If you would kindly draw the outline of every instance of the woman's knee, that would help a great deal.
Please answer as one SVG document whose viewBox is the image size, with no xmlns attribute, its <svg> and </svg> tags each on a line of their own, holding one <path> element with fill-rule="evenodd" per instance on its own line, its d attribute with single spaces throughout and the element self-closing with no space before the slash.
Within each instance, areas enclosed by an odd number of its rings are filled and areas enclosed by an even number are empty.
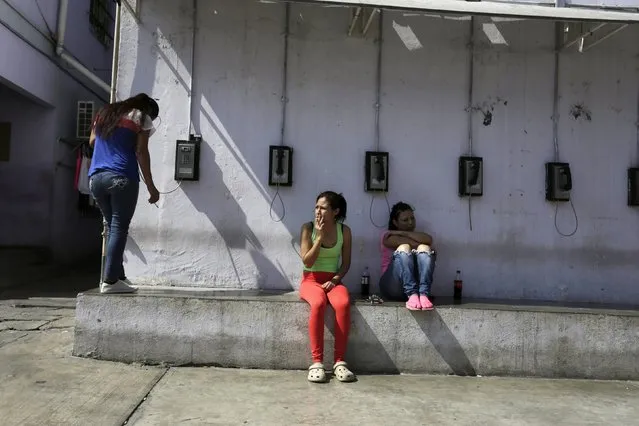
<svg viewBox="0 0 639 426">
<path fill-rule="evenodd" d="M 350 308 L 350 296 L 346 287 L 342 285 L 340 285 L 333 290 L 329 298 L 329 302 L 335 311 L 342 311 Z"/>
<path fill-rule="evenodd" d="M 309 305 L 310 305 L 311 313 L 316 314 L 323 314 L 326 308 L 327 304 L 327 302 L 325 298 L 321 299 L 319 298 L 315 298 L 313 299 L 308 301 Z"/>
<path fill-rule="evenodd" d="M 349 297 L 344 297 L 346 298 L 339 298 L 339 299 L 332 302 L 331 301 L 331 305 L 335 311 L 339 311 L 337 312 L 348 310 L 350 307 L 350 301 Z"/>
<path fill-rule="evenodd" d="M 419 252 L 423 252 L 430 253 L 431 251 L 431 247 L 428 245 L 424 244 L 420 244 L 419 246 L 418 244 L 417 251 Z"/>
<path fill-rule="evenodd" d="M 402 244 L 398 246 L 395 251 L 398 252 L 410 253 L 411 251 L 412 250 L 410 245 L 408 244 Z"/>
</svg>

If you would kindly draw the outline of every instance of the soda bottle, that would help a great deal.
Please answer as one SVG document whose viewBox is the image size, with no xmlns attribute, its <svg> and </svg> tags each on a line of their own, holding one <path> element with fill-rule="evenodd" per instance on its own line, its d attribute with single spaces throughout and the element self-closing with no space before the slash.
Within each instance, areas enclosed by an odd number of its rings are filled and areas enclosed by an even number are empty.
<svg viewBox="0 0 639 426">
<path fill-rule="evenodd" d="M 458 301 L 462 299 L 462 295 L 463 283 L 460 270 L 457 270 L 454 282 L 454 300 Z"/>
<path fill-rule="evenodd" d="M 363 272 L 362 273 L 360 281 L 360 290 L 362 298 L 368 299 L 369 298 L 370 290 L 370 276 L 369 272 L 368 267 L 365 267 Z"/>
</svg>

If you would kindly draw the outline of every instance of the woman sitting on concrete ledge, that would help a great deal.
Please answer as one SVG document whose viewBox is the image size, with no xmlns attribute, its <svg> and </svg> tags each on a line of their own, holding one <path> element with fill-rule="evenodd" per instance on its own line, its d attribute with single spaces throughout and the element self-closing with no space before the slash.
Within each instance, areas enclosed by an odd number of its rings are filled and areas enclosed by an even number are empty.
<svg viewBox="0 0 639 426">
<path fill-rule="evenodd" d="M 406 307 L 410 310 L 432 310 L 433 306 L 429 298 L 435 265 L 436 255 L 432 247 L 432 238 L 429 234 L 415 231 L 415 217 L 411 206 L 403 202 L 399 202 L 392 207 L 389 219 L 388 230 L 384 232 L 381 238 L 381 266 L 380 291 L 383 297 L 390 300 L 407 300 Z M 417 273 L 415 273 L 415 262 L 417 266 Z"/>
<path fill-rule="evenodd" d="M 350 228 L 342 223 L 346 217 L 347 203 L 342 195 L 331 191 L 320 193 L 316 200 L 314 221 L 303 224 L 301 231 L 301 254 L 304 266 L 303 279 L 300 286 L 300 297 L 310 304 L 309 333 L 313 364 L 309 367 L 308 380 L 312 382 L 326 382 L 326 375 L 323 363 L 324 343 L 324 326 L 325 310 L 328 302 L 333 308 L 336 316 L 334 336 L 335 336 L 333 373 L 339 381 L 350 382 L 355 380 L 355 376 L 348 368 L 344 360 L 350 325 L 350 300 L 348 290 L 341 281 L 350 268 L 351 257 L 352 237 Z"/>
</svg>

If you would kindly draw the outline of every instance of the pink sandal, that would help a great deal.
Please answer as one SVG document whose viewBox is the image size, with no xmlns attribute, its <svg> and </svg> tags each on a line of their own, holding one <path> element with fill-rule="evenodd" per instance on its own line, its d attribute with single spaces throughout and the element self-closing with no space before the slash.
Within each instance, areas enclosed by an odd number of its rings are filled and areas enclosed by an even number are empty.
<svg viewBox="0 0 639 426">
<path fill-rule="evenodd" d="M 423 310 L 431 310 L 433 309 L 433 305 L 432 303 L 426 295 L 420 295 L 419 298 L 420 303 L 422 311 Z"/>
<path fill-rule="evenodd" d="M 411 295 L 406 303 L 406 308 L 410 310 L 422 310 L 422 307 L 420 303 L 420 299 L 418 294 L 415 294 Z"/>
</svg>

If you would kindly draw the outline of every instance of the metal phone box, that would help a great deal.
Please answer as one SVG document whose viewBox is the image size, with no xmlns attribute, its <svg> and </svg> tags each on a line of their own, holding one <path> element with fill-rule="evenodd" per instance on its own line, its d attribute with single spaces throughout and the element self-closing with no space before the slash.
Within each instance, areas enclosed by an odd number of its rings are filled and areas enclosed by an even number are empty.
<svg viewBox="0 0 639 426">
<path fill-rule="evenodd" d="M 546 163 L 546 200 L 551 201 L 570 201 L 570 192 L 572 189 L 572 180 L 570 167 L 568 163 L 554 162 Z"/>
<path fill-rule="evenodd" d="M 200 135 L 191 135 L 188 141 L 182 140 L 176 140 L 176 147 L 175 174 L 175 180 L 184 180 L 195 181 L 199 180 L 199 163 L 201 139 Z"/>
<path fill-rule="evenodd" d="M 459 183 L 458 194 L 460 196 L 483 196 L 483 157 L 465 156 L 459 157 L 459 174 L 458 179 Z"/>
<path fill-rule="evenodd" d="M 273 145 L 269 147 L 269 169 L 268 184 L 271 186 L 292 186 L 293 182 L 293 148 L 286 146 L 277 146 Z"/>
<path fill-rule="evenodd" d="M 389 152 L 373 151 L 367 151 L 365 154 L 365 190 L 368 192 L 389 192 Z"/>
<path fill-rule="evenodd" d="M 639 206 L 639 168 L 629 168 L 627 180 L 628 180 L 628 191 L 627 206 Z"/>
</svg>

